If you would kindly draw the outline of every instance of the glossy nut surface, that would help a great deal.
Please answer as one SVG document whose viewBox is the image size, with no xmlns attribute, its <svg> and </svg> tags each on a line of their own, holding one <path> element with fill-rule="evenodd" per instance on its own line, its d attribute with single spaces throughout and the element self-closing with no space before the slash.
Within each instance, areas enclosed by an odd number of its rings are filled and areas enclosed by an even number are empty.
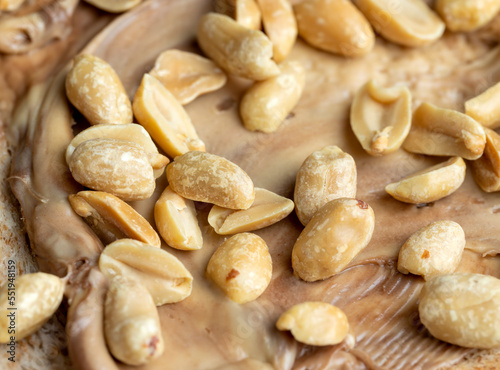
<svg viewBox="0 0 500 370">
<path fill-rule="evenodd" d="M 468 31 L 473 31 L 485 25 L 497 15 L 500 9 L 500 1 L 496 0 L 437 0 L 435 6 L 437 12 L 445 22 L 448 29 L 455 32 Z"/>
<path fill-rule="evenodd" d="M 238 23 L 245 27 L 256 30 L 260 30 L 261 26 L 261 12 L 255 0 L 215 0 L 215 11 L 228 16 L 234 19 Z"/>
<path fill-rule="evenodd" d="M 500 190 L 500 136 L 495 131 L 485 128 L 486 138 L 486 146 L 483 155 L 477 160 L 469 162 L 472 174 L 476 182 L 484 192 L 495 192 Z"/>
</svg>

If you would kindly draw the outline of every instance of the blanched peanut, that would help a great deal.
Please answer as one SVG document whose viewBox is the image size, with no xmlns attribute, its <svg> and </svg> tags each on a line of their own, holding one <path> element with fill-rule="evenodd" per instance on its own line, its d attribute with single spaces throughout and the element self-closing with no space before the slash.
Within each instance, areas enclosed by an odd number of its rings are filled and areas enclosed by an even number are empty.
<svg viewBox="0 0 500 370">
<path fill-rule="evenodd" d="M 465 113 L 485 127 L 493 129 L 500 127 L 500 108 L 498 104 L 500 97 L 500 83 L 497 83 L 479 95 L 465 102 Z M 499 7 L 500 5 L 500 1 L 498 1 Z"/>
<path fill-rule="evenodd" d="M 312 153 L 304 162 L 301 166 L 297 174 L 294 193 L 294 199 L 296 207 L 296 212 L 299 219 L 304 226 L 308 223 L 317 211 L 323 206 L 330 201 L 339 198 L 354 198 L 356 194 L 357 175 L 356 166 L 353 158 L 336 146 L 327 146 L 320 150 Z"/>
<path fill-rule="evenodd" d="M 220 245 L 211 258 L 207 266 L 206 274 L 229 298 L 237 303 L 243 304 L 257 299 L 266 289 L 271 279 L 272 273 L 272 262 L 267 245 L 264 240 L 255 234 L 247 233 L 242 233 L 233 236 Z"/>
<path fill-rule="evenodd" d="M 143 0 L 84 0 L 88 3 L 98 8 L 107 12 L 116 13 L 121 13 L 131 9 L 136 6 L 140 4 Z"/>
<path fill-rule="evenodd" d="M 476 182 L 484 192 L 494 192 L 500 190 L 500 136 L 495 131 L 485 128 L 486 138 L 486 146 L 483 154 L 479 159 L 470 162 L 473 177 Z"/>
<path fill-rule="evenodd" d="M 427 203 L 439 200 L 455 192 L 461 185 L 465 179 L 466 169 L 466 165 L 462 158 L 458 157 L 452 157 L 447 161 L 417 172 L 406 177 L 395 183 L 388 184 L 384 190 L 396 199 L 403 202 L 415 204 Z"/>
<path fill-rule="evenodd" d="M 255 0 L 215 0 L 215 11 L 233 18 L 235 21 L 243 26 L 251 29 L 260 30 L 261 26 L 261 12 Z"/>
<path fill-rule="evenodd" d="M 451 31 L 459 32 L 462 31 L 473 31 L 485 25 L 497 15 L 500 9 L 500 1 L 496 0 L 437 0 L 435 7 L 437 12 L 445 22 L 447 27 Z"/>
</svg>

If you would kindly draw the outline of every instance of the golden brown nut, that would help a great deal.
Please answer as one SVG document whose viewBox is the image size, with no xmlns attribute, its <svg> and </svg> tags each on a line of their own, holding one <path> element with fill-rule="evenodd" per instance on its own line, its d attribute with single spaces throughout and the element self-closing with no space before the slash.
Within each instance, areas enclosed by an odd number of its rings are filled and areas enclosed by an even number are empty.
<svg viewBox="0 0 500 370">
<path fill-rule="evenodd" d="M 465 113 L 474 119 L 485 127 L 493 129 L 500 127 L 500 108 L 498 102 L 500 98 L 500 83 L 497 83 L 479 95 L 465 102 Z M 500 6 L 500 1 L 498 3 Z"/>
<path fill-rule="evenodd" d="M 233 18 L 235 21 L 243 26 L 251 29 L 260 30 L 261 26 L 261 12 L 255 0 L 215 0 L 215 11 Z"/>
<path fill-rule="evenodd" d="M 435 7 L 437 12 L 445 22 L 447 27 L 451 31 L 459 32 L 462 31 L 473 31 L 485 25 L 493 19 L 497 15 L 500 10 L 500 1 L 496 0 L 437 0 Z"/>
<path fill-rule="evenodd" d="M 0 11 L 6 11 L 11 12 L 16 10 L 20 8 L 26 1 L 27 0 L 0 0 Z"/>
<path fill-rule="evenodd" d="M 484 192 L 494 192 L 500 190 L 500 136 L 495 131 L 485 128 L 486 138 L 486 146 L 483 154 L 479 159 L 470 162 L 473 177 L 476 182 Z"/>
<path fill-rule="evenodd" d="M 144 0 L 84 0 L 88 3 L 91 4 L 100 9 L 108 12 L 115 13 L 119 13 L 127 11 L 140 4 Z"/>
</svg>

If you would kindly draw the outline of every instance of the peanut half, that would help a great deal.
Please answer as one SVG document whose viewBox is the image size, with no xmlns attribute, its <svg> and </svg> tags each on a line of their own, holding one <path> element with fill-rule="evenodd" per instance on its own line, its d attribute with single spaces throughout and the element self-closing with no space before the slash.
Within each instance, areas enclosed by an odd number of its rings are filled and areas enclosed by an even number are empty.
<svg viewBox="0 0 500 370">
<path fill-rule="evenodd" d="M 173 191 L 170 186 L 167 186 L 156 203 L 154 209 L 154 216 L 156 225 L 161 236 L 170 247 L 182 250 L 197 250 L 202 248 L 203 242 L 201 231 L 196 216 L 196 209 L 193 201 L 182 197 Z"/>
<path fill-rule="evenodd" d="M 452 221 L 443 220 L 434 222 L 420 229 L 409 238 L 402 247 L 399 253 L 398 264 L 397 268 L 401 273 L 406 274 L 410 273 L 423 276 L 427 280 L 433 276 L 446 274 L 454 272 L 459 265 L 466 242 L 464 232 L 460 225 Z"/>
<path fill-rule="evenodd" d="M 500 136 L 495 131 L 485 128 L 486 138 L 486 146 L 483 154 L 479 159 L 470 162 L 473 178 L 484 192 L 494 192 L 500 190 Z"/>
<path fill-rule="evenodd" d="M 374 228 L 374 214 L 372 208 L 366 203 L 360 200 L 345 198 L 340 198 L 329 202 L 318 211 L 300 234 L 293 248 L 292 255 L 292 266 L 296 275 L 306 281 L 314 281 L 326 279 L 340 272 L 369 244 Z"/>
<path fill-rule="evenodd" d="M 58 308 L 63 298 L 65 283 L 58 276 L 40 272 L 22 275 L 16 278 L 12 287 L 7 283 L 0 289 L 0 343 L 8 343 L 13 336 L 18 341 L 37 331 L 54 313 Z M 11 291 L 15 291 L 15 302 L 8 298 L 12 296 Z M 8 307 L 15 307 L 17 310 L 9 310 Z M 16 332 L 11 332 L 13 327 Z M 14 302 L 15 306 L 10 305 Z"/>
<path fill-rule="evenodd" d="M 485 127 L 493 129 L 500 127 L 500 107 L 497 105 L 500 98 L 500 83 L 497 83 L 479 95 L 465 102 L 465 113 L 474 119 Z M 500 5 L 500 1 L 498 1 L 499 7 Z"/>
<path fill-rule="evenodd" d="M 208 222 L 218 234 L 223 235 L 235 234 L 237 233 L 258 230 L 278 222 L 287 216 L 293 211 L 294 205 L 293 201 L 270 191 L 255 187 L 255 199 L 251 207 L 245 210 L 234 210 L 214 205 L 210 211 L 208 217 Z"/>
<path fill-rule="evenodd" d="M 249 29 L 260 30 L 261 26 L 261 12 L 255 0 L 215 0 L 215 11 L 233 18 L 236 22 Z"/>
<path fill-rule="evenodd" d="M 198 27 L 198 32 L 197 36 L 199 44 L 204 53 L 223 69 L 229 73 L 238 76 L 248 78 L 254 80 L 264 80 L 279 74 L 279 68 L 272 59 L 273 55 L 273 46 L 271 41 L 260 31 L 247 28 L 238 23 L 229 17 L 224 15 L 213 13 L 208 13 L 202 17 Z"/>
<path fill-rule="evenodd" d="M 222 157 L 209 153 L 193 151 L 178 157 L 167 167 L 167 177 L 169 184 L 173 191 L 186 198 L 197 201 L 212 203 L 225 208 L 236 209 L 246 209 L 250 207 L 254 201 L 255 197 L 254 185 L 249 176 L 238 166 L 232 162 Z"/>
<path fill-rule="evenodd" d="M 383 88 L 377 85 L 374 81 L 370 81 L 358 90 L 355 96 L 351 107 L 350 120 L 352 130 L 365 151 L 374 156 L 386 155 L 395 151 L 400 147 L 410 131 L 412 114 L 411 105 L 411 94 L 408 88 L 403 86 L 387 88 Z"/>
<path fill-rule="evenodd" d="M 109 244 L 103 251 L 99 260 L 99 268 L 108 279 L 112 279 L 117 276 L 121 276 L 138 281 L 145 286 L 151 295 L 155 304 L 158 306 L 168 303 L 172 303 L 182 301 L 191 294 L 193 277 L 180 261 L 174 256 L 163 250 L 132 239 L 122 239 Z"/>
<path fill-rule="evenodd" d="M 248 130 L 255 131 L 260 131 L 268 133 L 276 131 L 283 122 L 299 100 L 303 90 L 305 82 L 305 71 L 299 62 L 294 61 L 292 62 L 284 62 L 280 67 L 280 74 L 263 81 L 257 82 L 247 90 L 240 103 L 240 112 L 244 125 Z"/>
<path fill-rule="evenodd" d="M 295 5 L 294 9 L 298 26 L 299 35 L 311 45 L 322 50 L 343 55 L 349 57 L 355 57 L 365 55 L 373 49 L 375 38 L 374 33 L 369 23 L 363 14 L 348 0 L 305 0 Z"/>
<path fill-rule="evenodd" d="M 401 45 L 412 47 L 416 47 L 432 43 L 441 37 L 445 29 L 445 23 L 421 0 L 407 0 L 403 1 L 381 0 L 354 0 L 354 3 L 368 19 L 375 30 L 388 40 Z"/>
<path fill-rule="evenodd" d="M 443 341 L 464 347 L 487 349 L 500 347 L 500 287 L 500 279 L 486 275 L 466 273 L 438 276 L 426 282 L 420 294 L 419 312 L 421 321 L 433 336 Z"/>
<path fill-rule="evenodd" d="M 140 4 L 143 0 L 84 0 L 88 3 L 98 8 L 107 12 L 116 13 L 121 13 L 131 9 L 136 6 Z"/>
<path fill-rule="evenodd" d="M 496 0 L 437 0 L 435 7 L 437 12 L 445 22 L 448 29 L 451 31 L 459 32 L 464 31 L 473 31 L 485 25 L 495 17 L 500 10 L 500 1 Z"/>
<path fill-rule="evenodd" d="M 103 60 L 95 56 L 86 54 L 75 57 L 73 66 L 66 78 L 66 90 L 67 96 L 70 101 L 87 119 L 91 125 L 106 123 L 112 124 L 131 123 L 133 119 L 131 104 L 126 92 L 118 76 L 111 66 Z"/>
<path fill-rule="evenodd" d="M 146 129 L 153 139 L 165 152 L 169 156 L 173 158 L 192 150 L 205 151 L 205 144 L 200 140 L 192 123 L 190 118 L 183 107 L 162 83 L 155 78 L 146 73 L 143 78 L 140 86 L 135 95 L 133 103 L 133 111 L 139 123 Z"/>
<path fill-rule="evenodd" d="M 156 60 L 153 69 L 148 73 L 163 84 L 182 105 L 186 105 L 200 95 L 217 90 L 223 86 L 227 80 L 225 73 L 220 69 L 210 60 L 193 53 L 172 49 L 161 53 Z"/>
<path fill-rule="evenodd" d="M 158 248 L 162 247 L 159 236 L 146 219 L 133 208 L 122 200 L 111 194 L 105 192 L 95 191 L 82 191 L 68 197 L 73 210 L 86 221 L 103 242 L 104 244 L 108 244 L 118 239 L 127 238 L 138 240 Z"/>
<path fill-rule="evenodd" d="M 343 341 L 347 336 L 349 329 L 348 319 L 344 312 L 340 309 L 328 303 L 322 302 L 305 302 L 293 306 L 283 313 L 276 323 L 277 330 L 290 330 L 293 336 L 298 341 L 310 345 L 319 346 L 334 345 Z"/>
<path fill-rule="evenodd" d="M 403 202 L 415 204 L 427 203 L 439 200 L 455 192 L 461 185 L 465 179 L 466 169 L 465 163 L 461 157 L 453 157 L 448 160 L 410 175 L 397 182 L 389 184 L 385 187 L 386 192 L 398 200 Z"/>
<path fill-rule="evenodd" d="M 267 245 L 263 239 L 256 235 L 251 233 L 240 233 L 231 237 L 221 244 L 209 260 L 206 271 L 207 276 L 234 302 L 242 304 L 255 300 L 264 292 L 270 282 L 272 274 L 272 262 Z"/>
<path fill-rule="evenodd" d="M 164 342 L 162 336 L 159 316 L 151 295 L 143 285 L 136 281 L 116 276 L 111 282 L 106 298 L 104 308 L 104 333 L 109 350 L 115 358 L 129 365 L 142 365 L 160 356 L 164 350 Z"/>
<path fill-rule="evenodd" d="M 354 198 L 356 194 L 357 175 L 356 166 L 353 158 L 336 146 L 327 146 L 320 150 L 314 152 L 308 156 L 301 166 L 297 174 L 294 193 L 294 198 L 297 216 L 303 225 L 307 225 L 316 212 L 323 206 L 330 201 L 339 198 Z"/>
<path fill-rule="evenodd" d="M 480 124 L 470 117 L 457 111 L 439 108 L 429 103 L 422 103 L 413 114 L 412 125 L 409 135 L 403 144 L 403 148 L 410 152 L 422 154 L 441 156 L 459 156 L 465 159 L 473 160 L 479 158 L 482 154 L 484 150 L 486 140 L 484 130 Z"/>
</svg>

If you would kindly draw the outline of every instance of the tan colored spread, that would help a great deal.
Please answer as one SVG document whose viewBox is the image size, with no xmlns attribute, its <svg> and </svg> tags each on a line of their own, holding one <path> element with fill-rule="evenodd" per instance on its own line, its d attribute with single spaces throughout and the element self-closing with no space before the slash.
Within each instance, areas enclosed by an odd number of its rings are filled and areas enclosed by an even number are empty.
<svg viewBox="0 0 500 370">
<path fill-rule="evenodd" d="M 226 238 L 216 234 L 206 221 L 210 205 L 198 204 L 199 220 L 205 238 L 201 251 L 177 251 L 164 246 L 184 263 L 194 277 L 193 294 L 184 301 L 159 307 L 166 350 L 163 356 L 141 369 L 216 369 L 229 364 L 235 369 L 263 368 L 263 362 L 279 369 L 385 368 L 389 369 L 432 368 L 451 366 L 475 350 L 452 346 L 432 338 L 418 321 L 417 302 L 423 278 L 399 273 L 396 269 L 396 259 L 400 247 L 411 234 L 430 222 L 446 219 L 458 222 L 466 232 L 467 244 L 459 270 L 486 273 L 500 278 L 500 241 L 500 195 L 481 192 L 468 172 L 465 183 L 452 195 L 435 203 L 415 206 L 398 202 L 384 192 L 384 185 L 444 159 L 414 155 L 401 150 L 384 157 L 372 157 L 364 152 L 349 126 L 349 109 L 354 92 L 367 81 L 374 78 L 382 85 L 405 84 L 412 91 L 414 108 L 422 101 L 463 111 L 463 102 L 500 80 L 499 49 L 491 48 L 491 34 L 484 31 L 477 34 L 447 34 L 435 44 L 419 49 L 406 49 L 378 39 L 374 51 L 362 58 L 347 59 L 315 50 L 299 41 L 289 58 L 301 61 L 307 72 L 306 86 L 302 99 L 280 129 L 271 135 L 244 130 L 238 115 L 238 102 L 250 82 L 232 77 L 222 90 L 200 97 L 186 107 L 208 152 L 224 156 L 240 165 L 258 186 L 291 198 L 297 169 L 310 153 L 327 145 L 337 145 L 355 158 L 358 172 L 358 198 L 370 204 L 375 213 L 376 223 L 372 241 L 344 272 L 322 282 L 306 283 L 293 276 L 291 265 L 291 250 L 302 226 L 294 215 L 275 225 L 257 232 L 268 244 L 273 262 L 273 278 L 266 292 L 255 302 L 239 305 L 231 301 L 203 276 L 207 263 L 215 248 Z M 33 87 L 12 123 L 11 137 L 19 141 L 14 164 L 11 185 L 22 206 L 33 248 L 42 269 L 62 276 L 70 271 L 70 284 L 66 292 L 70 302 L 67 331 L 71 356 L 77 367 L 84 369 L 130 368 L 114 362 L 105 346 L 102 329 L 102 302 L 107 282 L 94 266 L 103 246 L 81 219 L 71 211 L 67 197 L 81 188 L 72 180 L 64 160 L 64 152 L 72 137 L 72 118 L 64 96 L 64 69 L 51 83 Z M 192 0 L 178 1 L 152 0 L 119 18 L 93 40 L 84 50 L 106 60 L 116 69 L 131 97 L 159 53 L 174 46 L 194 51 L 194 34 L 198 18 L 210 8 L 210 0 Z M 280 314 L 292 305 L 309 300 L 327 301 L 341 308 L 347 315 L 356 344 L 318 347 L 299 344 L 288 334 L 277 331 L 274 325 Z M 167 184 L 164 176 L 158 180 L 157 190 L 150 200 L 132 203 L 152 223 L 153 204 Z"/>
</svg>

